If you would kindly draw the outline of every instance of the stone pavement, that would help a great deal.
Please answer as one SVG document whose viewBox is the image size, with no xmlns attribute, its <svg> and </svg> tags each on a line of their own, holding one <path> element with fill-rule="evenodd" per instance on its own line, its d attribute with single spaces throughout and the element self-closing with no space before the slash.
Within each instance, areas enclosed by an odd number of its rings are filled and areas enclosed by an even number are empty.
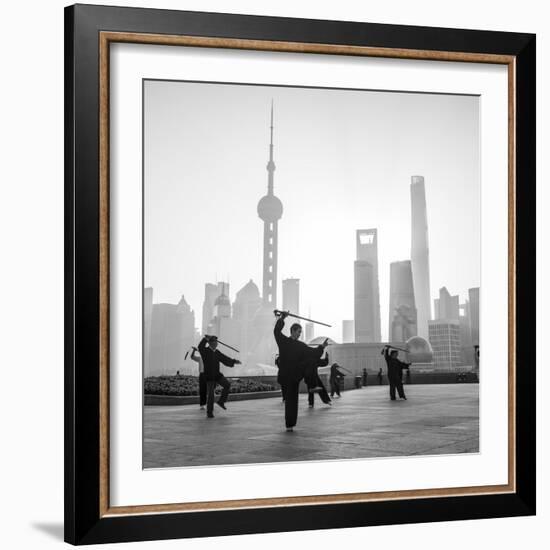
<svg viewBox="0 0 550 550">
<path fill-rule="evenodd" d="M 475 384 L 441 385 L 418 385 L 404 386 L 409 401 L 389 401 L 388 386 L 374 386 L 343 392 L 341 398 L 334 398 L 332 407 L 326 406 L 316 396 L 316 407 L 308 409 L 306 395 L 301 393 L 298 423 L 293 433 L 286 433 L 284 425 L 284 406 L 279 398 L 273 398 L 227 403 L 227 412 L 215 405 L 215 419 L 207 419 L 204 411 L 200 411 L 198 405 L 144 407 L 144 442 L 143 467 L 151 468 L 277 462 L 399 456 L 468 453 L 479 452 L 479 386 Z"/>
</svg>

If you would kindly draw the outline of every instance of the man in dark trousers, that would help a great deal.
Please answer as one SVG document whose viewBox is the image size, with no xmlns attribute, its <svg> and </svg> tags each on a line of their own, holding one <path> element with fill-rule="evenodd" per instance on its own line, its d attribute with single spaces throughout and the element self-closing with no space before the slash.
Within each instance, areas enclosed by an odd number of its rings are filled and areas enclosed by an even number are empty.
<svg viewBox="0 0 550 550">
<path fill-rule="evenodd" d="M 289 337 L 283 334 L 284 320 L 288 314 L 284 312 L 276 312 L 277 319 L 274 329 L 274 334 L 279 350 L 279 377 L 285 393 L 285 420 L 287 432 L 292 432 L 297 421 L 298 409 L 299 385 L 304 375 L 308 362 L 319 360 L 326 346 L 326 342 L 315 348 L 310 347 L 299 339 L 303 328 L 298 323 L 292 324 Z"/>
<path fill-rule="evenodd" d="M 279 355 L 277 355 L 275 359 L 275 364 L 279 370 L 278 369 L 277 382 L 280 385 L 281 389 L 282 402 L 284 403 L 285 401 L 285 388 L 281 378 L 280 369 Z"/>
<path fill-rule="evenodd" d="M 222 386 L 222 393 L 217 403 L 221 408 L 226 409 L 225 404 L 229 393 L 230 383 L 223 375 L 220 371 L 220 362 L 229 367 L 233 367 L 236 364 L 240 364 L 239 360 L 233 359 L 226 356 L 217 349 L 218 344 L 218 340 L 216 336 L 205 335 L 199 344 L 198 349 L 204 364 L 204 370 L 207 387 L 207 418 L 214 418 L 213 409 L 215 388 L 218 383 Z"/>
<path fill-rule="evenodd" d="M 338 369 L 339 365 L 336 363 L 332 363 L 330 373 L 330 378 L 329 378 L 331 390 L 330 397 L 334 397 L 335 392 L 339 398 L 341 397 L 340 390 L 340 380 L 344 380 L 345 374 Z"/>
<path fill-rule="evenodd" d="M 196 354 L 198 348 L 192 347 L 192 352 L 190 357 L 194 362 L 198 363 L 199 375 L 198 381 L 199 383 L 199 401 L 200 409 L 204 410 L 206 404 L 207 390 L 207 384 L 204 371 L 204 364 L 201 356 Z"/>
<path fill-rule="evenodd" d="M 410 363 L 404 363 L 397 358 L 398 354 L 398 351 L 394 349 L 390 350 L 390 346 L 386 345 L 383 350 L 384 357 L 387 365 L 387 372 L 390 388 L 390 400 L 396 400 L 396 388 L 400 398 L 405 400 L 407 399 L 404 392 L 402 378 L 402 373 L 403 369 L 407 369 L 410 367 Z"/>
<path fill-rule="evenodd" d="M 323 403 L 331 405 L 331 400 L 326 389 L 319 376 L 318 371 L 318 367 L 323 367 L 328 365 L 329 361 L 329 357 L 327 353 L 323 359 L 312 361 L 311 364 L 306 367 L 306 375 L 304 376 L 304 380 L 308 388 L 308 401 L 310 409 L 314 407 L 315 393 L 317 390 Z"/>
</svg>

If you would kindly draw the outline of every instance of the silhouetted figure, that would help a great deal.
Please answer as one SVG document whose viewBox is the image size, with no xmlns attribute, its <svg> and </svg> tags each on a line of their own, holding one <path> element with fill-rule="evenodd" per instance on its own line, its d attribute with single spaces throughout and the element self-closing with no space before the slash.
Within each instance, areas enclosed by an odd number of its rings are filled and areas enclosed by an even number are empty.
<svg viewBox="0 0 550 550">
<path fill-rule="evenodd" d="M 279 355 L 277 355 L 275 359 L 275 363 L 278 369 L 277 382 L 280 385 L 281 389 L 282 401 L 284 404 L 285 400 L 285 387 L 281 378 L 280 367 Z"/>
<path fill-rule="evenodd" d="M 327 343 L 314 348 L 310 347 L 299 340 L 303 328 L 297 323 L 292 325 L 290 331 L 290 338 L 283 334 L 284 320 L 287 316 L 287 312 L 281 312 L 278 316 L 274 329 L 274 334 L 279 350 L 279 378 L 285 394 L 285 422 L 287 431 L 292 432 L 297 421 L 299 388 L 300 381 L 303 377 L 308 362 L 319 360 Z"/>
<path fill-rule="evenodd" d="M 326 404 L 331 404 L 331 400 L 327 391 L 318 373 L 318 367 L 323 367 L 328 365 L 329 361 L 329 357 L 327 353 L 324 358 L 312 362 L 306 369 L 307 373 L 304 379 L 308 388 L 308 401 L 310 409 L 314 407 L 315 393 L 318 392 L 321 400 Z"/>
<path fill-rule="evenodd" d="M 362 383 L 364 387 L 366 387 L 368 382 L 368 373 L 366 368 L 363 369 L 362 378 Z"/>
<path fill-rule="evenodd" d="M 193 347 L 190 357 L 194 362 L 198 363 L 199 375 L 198 379 L 199 385 L 199 401 L 200 409 L 203 410 L 206 404 L 207 390 L 207 384 L 204 371 L 204 364 L 201 355 L 196 355 L 197 348 Z"/>
<path fill-rule="evenodd" d="M 218 383 L 222 386 L 222 393 L 217 403 L 221 408 L 226 409 L 225 404 L 229 393 L 230 383 L 223 375 L 220 371 L 220 362 L 229 367 L 233 367 L 236 364 L 240 364 L 239 360 L 229 358 L 216 349 L 218 344 L 217 337 L 213 336 L 205 335 L 199 344 L 198 349 L 204 364 L 204 370 L 207 387 L 207 418 L 214 418 L 213 409 L 215 388 Z"/>
<path fill-rule="evenodd" d="M 377 374 L 377 378 L 378 378 L 379 385 L 382 385 L 383 381 L 383 375 L 382 368 L 380 368 Z"/>
<path fill-rule="evenodd" d="M 398 354 L 398 350 L 390 350 L 390 346 L 385 346 L 383 352 L 387 365 L 387 372 L 390 388 L 390 400 L 396 400 L 396 388 L 400 398 L 405 400 L 407 399 L 404 392 L 402 378 L 402 373 L 403 369 L 408 369 L 410 365 L 409 363 L 404 363 L 397 358 Z"/>
<path fill-rule="evenodd" d="M 334 397 L 335 392 L 341 398 L 340 389 L 340 381 L 344 379 L 345 374 L 338 369 L 339 365 L 335 363 L 331 365 L 330 376 L 329 381 L 331 390 L 330 397 Z"/>
</svg>

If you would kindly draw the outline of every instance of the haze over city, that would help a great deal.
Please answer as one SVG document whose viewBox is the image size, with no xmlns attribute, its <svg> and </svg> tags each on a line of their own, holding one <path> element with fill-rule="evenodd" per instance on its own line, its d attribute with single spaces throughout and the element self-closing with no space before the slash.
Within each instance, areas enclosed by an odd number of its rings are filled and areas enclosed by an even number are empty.
<svg viewBox="0 0 550 550">
<path fill-rule="evenodd" d="M 145 82 L 144 197 L 144 287 L 153 287 L 153 302 L 178 303 L 182 294 L 195 312 L 195 326 L 200 329 L 204 287 L 206 282 L 229 281 L 232 301 L 236 292 L 251 279 L 262 289 L 263 251 L 263 222 L 258 218 L 257 203 L 266 192 L 270 133 L 270 108 L 274 103 L 274 192 L 284 206 L 278 226 L 278 307 L 282 306 L 281 280 L 293 277 L 300 278 L 300 312 L 333 325 L 317 332 L 341 342 L 343 319 L 354 319 L 354 268 L 357 229 L 376 228 L 378 237 L 378 268 L 382 341 L 388 338 L 390 262 L 411 259 L 410 176 L 423 175 L 425 182 L 430 258 L 431 302 L 444 285 L 464 302 L 470 288 L 480 286 L 479 159 L 479 104 L 478 97 L 149 81 Z"/>
</svg>

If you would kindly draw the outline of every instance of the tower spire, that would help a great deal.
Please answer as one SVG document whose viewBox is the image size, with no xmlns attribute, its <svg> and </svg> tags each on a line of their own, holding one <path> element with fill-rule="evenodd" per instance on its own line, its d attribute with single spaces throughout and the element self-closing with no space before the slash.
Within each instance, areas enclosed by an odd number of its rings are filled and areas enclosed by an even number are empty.
<svg viewBox="0 0 550 550">
<path fill-rule="evenodd" d="M 269 159 L 266 167 L 268 172 L 268 185 L 267 194 L 259 200 L 257 209 L 258 215 L 264 223 L 263 272 L 263 302 L 265 306 L 272 307 L 276 307 L 277 299 L 278 225 L 278 221 L 281 217 L 283 212 L 283 206 L 279 198 L 274 195 L 274 178 L 275 164 L 273 158 L 273 101 L 272 99 L 271 110 L 269 157 Z"/>
<path fill-rule="evenodd" d="M 270 137 L 269 154 L 269 160 L 267 165 L 268 177 L 268 195 L 273 195 L 274 178 L 275 164 L 273 158 L 273 128 L 274 130 L 273 121 L 273 115 L 274 111 L 273 102 L 272 98 L 271 107 Z"/>
</svg>

